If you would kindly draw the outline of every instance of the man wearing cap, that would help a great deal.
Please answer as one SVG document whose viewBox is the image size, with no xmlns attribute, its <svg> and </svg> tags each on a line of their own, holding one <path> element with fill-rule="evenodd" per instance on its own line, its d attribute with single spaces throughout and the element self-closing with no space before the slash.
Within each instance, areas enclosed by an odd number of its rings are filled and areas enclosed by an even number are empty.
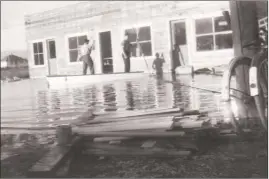
<svg viewBox="0 0 269 179">
<path fill-rule="evenodd" d="M 87 73 L 87 68 L 89 65 L 90 73 L 93 74 L 94 74 L 94 66 L 93 61 L 90 55 L 91 55 L 91 50 L 92 52 L 93 44 L 92 46 L 91 44 L 89 48 L 89 41 L 88 39 L 85 39 L 83 44 L 80 49 L 79 61 L 83 61 L 83 75 L 86 75 Z"/>
<path fill-rule="evenodd" d="M 128 38 L 128 35 L 129 34 L 125 33 L 124 40 L 121 45 L 122 45 L 122 55 L 125 66 L 125 72 L 128 73 L 130 72 L 130 62 L 131 48 L 132 46 Z"/>
</svg>

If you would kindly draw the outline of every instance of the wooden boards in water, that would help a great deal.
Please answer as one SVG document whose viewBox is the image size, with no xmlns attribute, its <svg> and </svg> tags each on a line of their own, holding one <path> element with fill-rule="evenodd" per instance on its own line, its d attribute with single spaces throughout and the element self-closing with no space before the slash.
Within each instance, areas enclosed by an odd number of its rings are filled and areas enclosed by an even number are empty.
<svg viewBox="0 0 269 179">
<path fill-rule="evenodd" d="M 161 117 L 155 118 L 157 117 L 151 118 L 144 118 L 126 121 L 116 121 L 112 123 L 97 124 L 78 126 L 73 128 L 77 128 L 79 130 L 86 130 L 94 132 L 113 131 L 119 131 L 145 129 L 165 128 L 170 129 L 173 123 L 173 116 L 170 116 L 166 117 Z"/>
</svg>

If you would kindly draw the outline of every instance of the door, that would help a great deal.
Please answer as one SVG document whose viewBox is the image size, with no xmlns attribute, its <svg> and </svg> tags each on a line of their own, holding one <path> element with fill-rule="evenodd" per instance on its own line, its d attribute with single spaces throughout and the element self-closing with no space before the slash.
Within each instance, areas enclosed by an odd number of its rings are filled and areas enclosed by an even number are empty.
<svg viewBox="0 0 269 179">
<path fill-rule="evenodd" d="M 181 53 L 178 55 L 180 55 L 180 59 L 181 65 L 188 65 L 189 60 L 188 53 L 187 39 L 186 32 L 186 24 L 185 20 L 178 20 L 176 21 L 171 21 L 170 26 L 171 24 L 171 33 L 172 37 L 171 42 L 172 47 L 174 47 L 175 43 L 179 48 Z"/>
<path fill-rule="evenodd" d="M 48 74 L 51 75 L 57 75 L 57 62 L 56 51 L 56 47 L 55 40 L 53 39 L 49 39 L 51 40 L 47 40 L 47 51 L 48 55 L 47 53 L 48 63 Z"/>
<path fill-rule="evenodd" d="M 99 33 L 100 45 L 101 60 L 102 68 L 102 72 L 107 74 L 108 73 L 113 73 L 113 60 L 112 53 L 111 36 L 111 32 L 109 31 L 105 31 L 107 32 L 101 32 Z"/>
</svg>

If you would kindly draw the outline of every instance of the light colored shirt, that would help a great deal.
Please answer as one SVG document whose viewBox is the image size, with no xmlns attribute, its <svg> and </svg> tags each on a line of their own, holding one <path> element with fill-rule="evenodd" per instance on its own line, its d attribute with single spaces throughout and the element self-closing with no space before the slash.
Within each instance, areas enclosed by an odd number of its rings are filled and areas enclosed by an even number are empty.
<svg viewBox="0 0 269 179">
<path fill-rule="evenodd" d="M 91 47 L 88 46 L 90 45 L 84 44 L 83 44 L 80 49 L 80 56 L 89 55 L 91 54 Z"/>
</svg>

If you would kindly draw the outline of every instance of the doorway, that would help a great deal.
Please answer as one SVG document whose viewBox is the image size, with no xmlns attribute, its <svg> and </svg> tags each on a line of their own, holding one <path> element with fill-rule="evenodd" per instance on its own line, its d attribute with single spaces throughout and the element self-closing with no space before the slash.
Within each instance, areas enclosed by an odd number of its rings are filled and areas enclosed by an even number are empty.
<svg viewBox="0 0 269 179">
<path fill-rule="evenodd" d="M 99 35 L 100 45 L 101 61 L 102 67 L 102 71 L 104 74 L 113 73 L 113 60 L 112 53 L 111 36 L 111 32 L 109 31 L 105 31 L 107 32 L 100 32 Z"/>
<path fill-rule="evenodd" d="M 51 75 L 57 75 L 57 71 L 58 69 L 56 53 L 56 47 L 55 40 L 53 39 L 48 39 L 46 43 L 47 47 L 47 51 L 48 65 L 48 74 Z"/>
<path fill-rule="evenodd" d="M 171 34 L 171 46 L 173 50 L 175 44 L 176 44 L 180 51 L 179 55 L 180 57 L 180 66 L 187 65 L 188 65 L 189 61 L 188 52 L 187 38 L 186 33 L 186 21 L 184 20 L 176 20 L 170 22 Z"/>
</svg>

